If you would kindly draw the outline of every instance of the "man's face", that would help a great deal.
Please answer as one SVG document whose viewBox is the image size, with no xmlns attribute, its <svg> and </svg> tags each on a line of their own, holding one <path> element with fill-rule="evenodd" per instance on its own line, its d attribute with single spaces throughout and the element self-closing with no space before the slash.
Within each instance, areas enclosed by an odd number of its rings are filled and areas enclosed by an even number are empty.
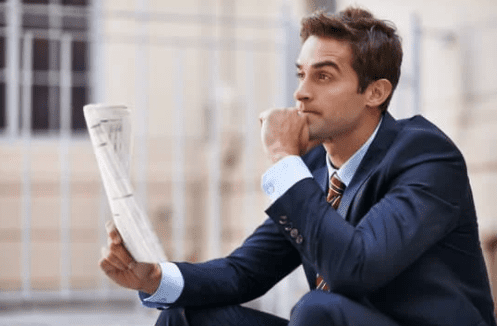
<svg viewBox="0 0 497 326">
<path fill-rule="evenodd" d="M 355 133 L 366 123 L 366 95 L 358 93 L 358 76 L 351 66 L 352 60 L 352 54 L 350 46 L 347 42 L 328 38 L 310 36 L 303 45 L 297 63 L 297 74 L 299 78 L 299 85 L 294 94 L 299 112 L 307 117 L 311 141 L 315 139 L 333 142 L 345 137 L 354 137 Z"/>
</svg>

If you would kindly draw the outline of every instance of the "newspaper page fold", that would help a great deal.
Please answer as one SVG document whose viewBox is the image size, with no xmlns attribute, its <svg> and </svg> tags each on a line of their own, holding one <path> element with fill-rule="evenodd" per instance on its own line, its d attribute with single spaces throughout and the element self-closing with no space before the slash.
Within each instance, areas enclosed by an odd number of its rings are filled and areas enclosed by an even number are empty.
<svg viewBox="0 0 497 326">
<path fill-rule="evenodd" d="M 84 107 L 84 114 L 88 130 L 94 151 L 114 222 L 122 237 L 126 247 L 136 261 L 156 263 L 166 261 L 166 256 L 158 238 L 154 231 L 150 221 L 136 200 L 130 180 L 129 172 L 131 156 L 131 125 L 130 110 L 124 106 L 111 106 L 99 104 L 89 104 Z"/>
</svg>

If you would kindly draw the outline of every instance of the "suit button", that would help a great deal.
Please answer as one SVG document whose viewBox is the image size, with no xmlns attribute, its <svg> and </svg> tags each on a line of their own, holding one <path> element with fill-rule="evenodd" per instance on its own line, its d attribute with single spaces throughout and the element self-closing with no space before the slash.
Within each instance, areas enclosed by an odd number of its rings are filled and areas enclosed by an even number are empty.
<svg viewBox="0 0 497 326">
<path fill-rule="evenodd" d="M 288 217 L 286 216 L 280 216 L 279 222 L 281 225 L 285 225 L 288 221 Z"/>
<path fill-rule="evenodd" d="M 289 223 L 284 226 L 284 230 L 288 232 L 290 232 L 292 229 L 292 224 L 291 222 Z"/>
<path fill-rule="evenodd" d="M 299 234 L 298 230 L 296 228 L 292 228 L 294 229 L 291 229 L 290 234 L 291 237 L 295 239 Z"/>
<path fill-rule="evenodd" d="M 296 239 L 295 238 L 295 242 L 298 244 L 301 244 L 303 241 L 303 237 L 300 235 L 298 235 Z"/>
</svg>

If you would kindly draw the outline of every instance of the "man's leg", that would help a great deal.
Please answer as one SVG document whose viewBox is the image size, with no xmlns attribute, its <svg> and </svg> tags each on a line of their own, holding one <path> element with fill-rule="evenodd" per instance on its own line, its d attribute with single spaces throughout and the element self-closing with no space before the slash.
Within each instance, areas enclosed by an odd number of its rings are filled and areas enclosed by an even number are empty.
<svg viewBox="0 0 497 326">
<path fill-rule="evenodd" d="M 366 306 L 338 294 L 315 290 L 308 293 L 302 297 L 292 310 L 289 326 L 317 325 L 338 326 L 369 326 L 373 325 L 390 326 L 399 326 L 399 324 L 375 309 Z"/>
<path fill-rule="evenodd" d="M 157 321 L 156 326 L 215 326 L 224 325 L 228 326 L 232 325 L 241 326 L 288 326 L 288 320 L 253 309 L 236 305 L 223 307 L 202 309 L 186 308 L 188 309 L 179 308 L 163 310 Z"/>
</svg>

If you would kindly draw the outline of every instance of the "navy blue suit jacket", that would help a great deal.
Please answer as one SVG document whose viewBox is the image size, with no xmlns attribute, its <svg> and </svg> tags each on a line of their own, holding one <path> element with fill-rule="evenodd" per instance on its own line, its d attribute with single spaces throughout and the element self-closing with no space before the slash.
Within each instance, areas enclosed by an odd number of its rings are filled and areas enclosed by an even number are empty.
<svg viewBox="0 0 497 326">
<path fill-rule="evenodd" d="M 328 175 L 325 159 L 326 154 L 321 145 L 303 158 L 315 178 L 302 179 L 267 209 L 268 219 L 237 249 L 227 257 L 197 264 L 177 263 L 185 279 L 185 287 L 175 306 L 216 306 L 246 302 L 262 295 L 298 266 L 303 265 L 311 289 L 315 288 L 316 272 L 322 275 L 332 291 L 377 308 L 403 325 L 495 325 L 490 289 L 479 241 L 476 217 L 466 166 L 461 154 L 453 143 L 438 129 L 422 117 L 396 121 L 387 112 L 377 134 L 345 192 L 337 213 L 325 200 Z"/>
</svg>

